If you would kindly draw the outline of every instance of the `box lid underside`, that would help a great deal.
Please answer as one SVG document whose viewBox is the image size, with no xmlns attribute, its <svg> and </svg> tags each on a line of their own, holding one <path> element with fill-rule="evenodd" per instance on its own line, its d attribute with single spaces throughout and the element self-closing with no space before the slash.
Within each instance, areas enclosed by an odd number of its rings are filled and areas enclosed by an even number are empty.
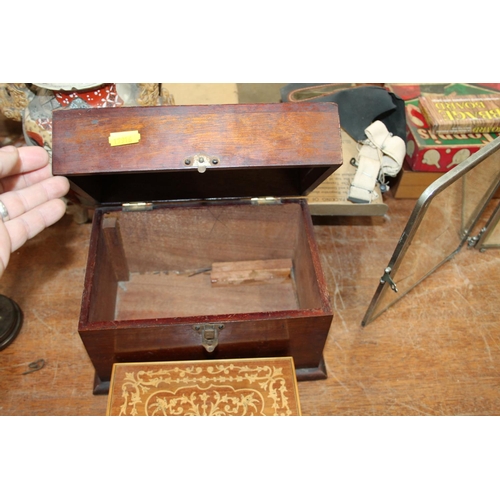
<svg viewBox="0 0 500 500">
<path fill-rule="evenodd" d="M 76 192 L 90 204 L 221 198 L 238 198 L 268 196 L 282 197 L 306 195 L 342 165 L 341 140 L 337 106 L 333 103 L 278 103 L 274 104 L 255 104 L 95 108 L 56 111 L 53 115 L 53 171 L 55 175 L 65 175 L 70 179 Z M 140 137 L 137 143 L 110 146 L 109 136 L 120 132 L 137 132 Z M 204 157 L 206 171 L 200 174 L 198 160 Z"/>
</svg>

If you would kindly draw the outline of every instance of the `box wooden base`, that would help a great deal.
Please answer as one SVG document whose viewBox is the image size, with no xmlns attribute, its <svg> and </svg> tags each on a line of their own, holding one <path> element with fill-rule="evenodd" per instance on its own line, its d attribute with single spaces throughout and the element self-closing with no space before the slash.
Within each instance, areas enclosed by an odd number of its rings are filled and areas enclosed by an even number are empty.
<svg viewBox="0 0 500 500">
<path fill-rule="evenodd" d="M 126 363 L 114 365 L 110 387 L 107 410 L 107 416 L 297 416 L 301 415 L 298 391 L 292 357 L 278 358 L 237 359 L 220 361 L 197 361 L 154 363 Z"/>
</svg>

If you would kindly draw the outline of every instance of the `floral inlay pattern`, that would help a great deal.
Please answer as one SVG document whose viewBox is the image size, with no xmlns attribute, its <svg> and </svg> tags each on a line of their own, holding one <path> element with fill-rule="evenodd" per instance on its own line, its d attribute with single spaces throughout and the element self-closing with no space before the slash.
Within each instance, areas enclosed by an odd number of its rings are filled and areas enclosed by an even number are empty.
<svg viewBox="0 0 500 500">
<path fill-rule="evenodd" d="M 270 415 L 281 416 L 300 415 L 300 409 L 296 392 L 295 375 L 290 358 L 275 358 L 281 363 L 271 363 L 268 359 L 195 362 L 133 364 L 115 365 L 115 383 L 109 397 L 115 397 L 116 415 L 181 416 L 247 416 Z"/>
</svg>

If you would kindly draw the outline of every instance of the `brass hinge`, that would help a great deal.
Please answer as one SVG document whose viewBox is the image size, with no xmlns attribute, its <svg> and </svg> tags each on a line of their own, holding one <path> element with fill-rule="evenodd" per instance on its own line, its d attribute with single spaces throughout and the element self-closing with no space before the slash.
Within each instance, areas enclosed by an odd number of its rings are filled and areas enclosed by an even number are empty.
<svg viewBox="0 0 500 500">
<path fill-rule="evenodd" d="M 218 337 L 219 331 L 224 328 L 224 324 L 213 324 L 207 323 L 205 324 L 198 324 L 193 326 L 193 329 L 201 335 L 201 342 L 204 348 L 209 352 L 213 352 L 218 344 Z"/>
<path fill-rule="evenodd" d="M 282 202 L 280 198 L 270 197 L 257 197 L 255 198 L 251 198 L 251 203 L 256 205 L 271 204 L 281 204 Z"/>
<path fill-rule="evenodd" d="M 125 212 L 146 211 L 152 210 L 153 208 L 153 203 L 149 202 L 135 202 L 131 203 L 123 203 L 122 206 L 122 210 Z"/>
</svg>

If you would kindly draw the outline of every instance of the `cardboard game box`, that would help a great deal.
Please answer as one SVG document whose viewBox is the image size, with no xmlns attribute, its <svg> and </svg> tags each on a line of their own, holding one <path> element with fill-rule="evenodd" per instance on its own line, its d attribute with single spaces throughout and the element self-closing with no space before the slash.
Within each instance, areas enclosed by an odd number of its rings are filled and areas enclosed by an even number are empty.
<svg viewBox="0 0 500 500">
<path fill-rule="evenodd" d="M 500 96 L 495 94 L 491 95 L 483 94 L 449 95 L 426 93 L 419 98 L 419 105 L 429 125 L 432 132 L 445 134 L 482 133 L 500 132 Z"/>
<path fill-rule="evenodd" d="M 423 85 L 391 85 L 391 90 L 405 99 L 407 128 L 407 150 L 406 161 L 412 171 L 445 172 L 462 162 L 482 147 L 495 139 L 500 134 L 494 133 L 457 133 L 453 134 L 433 133 L 419 105 L 419 96 L 425 91 L 437 93 L 441 92 L 445 95 L 464 95 L 473 93 L 480 94 L 498 94 L 493 90 L 469 84 L 452 84 L 444 86 L 431 85 L 427 88 Z"/>
</svg>

